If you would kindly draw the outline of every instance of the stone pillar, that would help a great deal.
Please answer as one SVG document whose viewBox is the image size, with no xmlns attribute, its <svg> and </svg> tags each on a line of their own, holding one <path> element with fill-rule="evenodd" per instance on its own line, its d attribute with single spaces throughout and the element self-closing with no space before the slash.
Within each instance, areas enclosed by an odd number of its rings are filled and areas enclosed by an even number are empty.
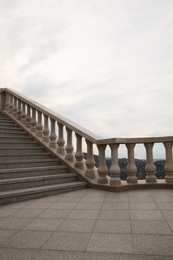
<svg viewBox="0 0 173 260">
<path fill-rule="evenodd" d="M 30 105 L 27 104 L 27 110 L 26 119 L 25 123 L 27 127 L 30 127 L 31 121 L 31 112 Z"/>
<path fill-rule="evenodd" d="M 128 175 L 127 179 L 127 183 L 137 183 L 137 175 L 136 177 L 137 170 L 136 163 L 135 165 L 134 152 L 135 144 L 126 144 L 126 146 L 128 150 L 128 160 L 127 171 Z"/>
<path fill-rule="evenodd" d="M 36 136 L 43 137 L 43 131 L 42 116 L 42 112 L 37 110 L 38 120 L 38 121 L 36 129 Z"/>
<path fill-rule="evenodd" d="M 75 136 L 76 134 L 76 151 L 75 156 L 76 160 L 75 163 L 75 167 L 79 168 L 80 169 L 84 169 L 83 155 L 82 148 L 82 136 L 80 136 L 80 135 L 76 133 Z"/>
<path fill-rule="evenodd" d="M 19 98 L 18 100 L 17 112 L 16 115 L 17 119 L 19 119 L 20 121 L 21 117 L 21 112 L 22 114 L 21 107 L 21 101 Z"/>
<path fill-rule="evenodd" d="M 151 143 L 145 143 L 144 146 L 145 144 L 146 152 L 146 156 L 147 160 L 145 169 L 146 171 L 147 176 L 146 177 L 146 182 L 150 182 L 153 183 L 157 182 L 157 179 L 155 175 L 156 169 L 156 168 L 153 161 L 153 145 L 155 144 Z"/>
<path fill-rule="evenodd" d="M 65 152 L 65 144 L 64 135 L 63 128 L 64 126 L 60 123 L 58 123 L 58 136 L 57 145 L 58 143 L 57 153 L 63 154 L 64 156 Z"/>
<path fill-rule="evenodd" d="M 36 117 L 36 109 L 32 107 L 32 117 L 30 127 L 32 128 L 30 128 L 32 132 L 36 132 L 36 124 L 37 126 Z"/>
<path fill-rule="evenodd" d="M 18 98 L 14 97 L 14 102 L 13 111 L 12 112 L 15 117 L 16 117 L 17 109 L 17 99 Z"/>
<path fill-rule="evenodd" d="M 169 183 L 173 183 L 173 156 L 172 151 L 173 143 L 169 142 L 166 142 L 164 143 L 166 155 L 166 160 L 165 169 L 164 167 L 166 175 L 165 178 L 165 182 Z"/>
<path fill-rule="evenodd" d="M 25 105 L 25 103 L 23 100 L 21 103 L 21 108 L 22 106 L 21 111 L 21 120 L 23 123 L 26 119 Z"/>
<path fill-rule="evenodd" d="M 44 114 L 43 117 L 44 115 L 44 124 L 43 135 L 43 139 L 42 140 L 47 143 L 49 143 L 50 139 L 49 138 L 50 131 L 48 125 L 48 116 Z"/>
<path fill-rule="evenodd" d="M 65 148 L 66 152 L 66 154 L 65 159 L 70 161 L 74 161 L 74 157 L 73 152 L 74 148 L 72 144 L 72 130 L 67 127 L 66 126 L 67 136 L 67 144 Z"/>
<path fill-rule="evenodd" d="M 107 175 L 108 173 L 108 169 L 106 165 L 105 153 L 106 145 L 97 145 L 99 153 L 99 161 L 98 172 L 99 176 L 98 183 L 100 183 L 104 184 L 108 183 Z"/>
<path fill-rule="evenodd" d="M 86 167 L 86 172 L 85 174 L 86 176 L 94 179 L 96 174 L 95 167 L 95 162 L 93 154 L 93 143 L 92 143 L 88 140 L 86 139 L 87 148 L 87 152 Z"/>
<path fill-rule="evenodd" d="M 1 88 L 0 91 L 0 111 L 1 111 L 5 110 L 6 96 L 5 92 L 3 88 Z"/>
<path fill-rule="evenodd" d="M 9 112 L 12 113 L 13 111 L 13 95 L 11 94 L 9 94 Z"/>
<path fill-rule="evenodd" d="M 121 184 L 120 173 L 121 172 L 118 162 L 118 150 L 119 144 L 112 144 L 110 145 L 111 151 L 111 166 L 109 170 L 110 176 L 111 177 L 110 181 L 110 185 L 119 185 Z"/>
<path fill-rule="evenodd" d="M 51 131 L 50 136 L 49 135 L 50 141 L 49 146 L 53 148 L 56 148 L 57 147 L 56 138 L 57 140 L 56 129 L 56 121 L 54 119 L 50 118 L 51 127 Z"/>
<path fill-rule="evenodd" d="M 9 93 L 7 91 L 6 93 L 5 106 L 5 110 L 8 111 L 9 111 Z"/>
</svg>

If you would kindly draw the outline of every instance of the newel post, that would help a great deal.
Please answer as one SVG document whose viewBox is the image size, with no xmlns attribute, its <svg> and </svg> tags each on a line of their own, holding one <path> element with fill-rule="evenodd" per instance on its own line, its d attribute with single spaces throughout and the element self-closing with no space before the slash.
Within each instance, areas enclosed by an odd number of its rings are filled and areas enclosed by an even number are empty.
<svg viewBox="0 0 173 260">
<path fill-rule="evenodd" d="M 111 166 L 109 170 L 110 176 L 111 177 L 110 181 L 110 185 L 119 185 L 121 184 L 120 173 L 121 172 L 118 162 L 118 150 L 119 144 L 112 144 L 110 145 L 111 151 Z"/>
<path fill-rule="evenodd" d="M 169 142 L 165 142 L 164 144 L 166 152 L 166 160 L 165 169 L 164 167 L 166 175 L 165 178 L 165 182 L 169 183 L 173 183 L 173 156 L 172 151 L 173 143 Z"/>
<path fill-rule="evenodd" d="M 157 182 L 157 179 L 155 175 L 156 169 L 156 168 L 153 161 L 153 147 L 154 143 L 145 143 L 144 146 L 145 144 L 146 151 L 146 155 L 147 161 L 145 169 L 146 171 L 147 176 L 146 177 L 146 182 L 150 182 L 154 183 Z"/>
<path fill-rule="evenodd" d="M 86 163 L 86 171 L 85 175 L 90 178 L 93 178 L 94 179 L 96 174 L 95 167 L 95 162 L 93 154 L 93 143 L 86 139 L 85 142 L 86 140 L 87 148 L 87 157 L 85 165 Z"/>
<path fill-rule="evenodd" d="M 99 161 L 98 172 L 99 176 L 98 183 L 102 183 L 104 184 L 108 183 L 107 175 L 108 173 L 108 169 L 106 165 L 105 153 L 106 145 L 97 145 L 99 153 Z"/>
<path fill-rule="evenodd" d="M 137 183 L 137 178 L 136 174 L 137 172 L 137 168 L 135 163 L 134 152 L 135 144 L 131 143 L 127 144 L 126 145 L 126 146 L 128 150 L 128 160 L 127 171 L 128 175 L 127 179 L 127 183 Z"/>
</svg>

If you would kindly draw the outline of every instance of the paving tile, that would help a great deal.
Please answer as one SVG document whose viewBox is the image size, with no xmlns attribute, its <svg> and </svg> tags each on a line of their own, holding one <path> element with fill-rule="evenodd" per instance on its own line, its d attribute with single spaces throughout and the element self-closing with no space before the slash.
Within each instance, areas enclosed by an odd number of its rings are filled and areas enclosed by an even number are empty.
<svg viewBox="0 0 173 260">
<path fill-rule="evenodd" d="M 173 220 L 173 210 L 162 210 L 162 213 L 166 220 Z"/>
<path fill-rule="evenodd" d="M 113 203 L 103 203 L 102 209 L 129 209 L 129 206 L 127 202 L 117 202 Z"/>
<path fill-rule="evenodd" d="M 144 256 L 140 255 L 120 254 L 99 253 L 85 252 L 63 251 L 55 251 L 45 250 L 31 249 L 33 250 L 27 249 L 14 249 L 12 248 L 8 249 L 0 248 L 0 253 L 1 259 L 6 260 L 12 259 L 13 260 L 32 260 L 30 259 L 39 260 L 172 260 L 172 257 L 162 256 Z"/>
<path fill-rule="evenodd" d="M 62 250 L 69 251 L 67 250 L 76 251 L 85 251 L 87 245 L 90 237 L 90 233 L 78 233 L 60 232 L 55 232 L 52 236 L 45 244 L 43 247 L 43 249 L 56 250 Z"/>
<path fill-rule="evenodd" d="M 134 191 L 129 191 L 128 194 L 129 197 L 134 197 L 132 196 L 139 197 L 152 197 L 151 194 L 152 193 L 148 190 L 132 190 Z"/>
<path fill-rule="evenodd" d="M 29 224 L 24 227 L 23 230 L 30 230 L 47 231 L 56 231 L 56 230 L 60 224 L 65 220 L 61 219 L 41 219 L 37 218 L 37 219 L 32 220 Z"/>
<path fill-rule="evenodd" d="M 108 219 L 123 220 L 130 219 L 130 217 L 129 210 L 117 210 L 101 209 L 100 213 L 98 217 L 98 219 Z"/>
<path fill-rule="evenodd" d="M 68 217 L 68 219 L 97 219 L 97 218 L 99 214 L 99 210 L 91 210 L 85 209 L 87 210 L 83 209 L 82 210 L 76 209 L 74 209 L 70 214 Z"/>
<path fill-rule="evenodd" d="M 41 247 L 48 239 L 52 234 L 52 232 L 31 231 L 30 231 L 20 231 L 17 233 L 12 237 L 5 242 L 3 243 L 3 247 L 14 248 L 41 248 Z"/>
<path fill-rule="evenodd" d="M 154 220 L 156 221 L 150 220 L 137 220 L 133 221 L 132 219 L 131 223 L 132 227 L 132 232 L 136 234 L 171 234 L 171 230 L 166 221 L 162 220 Z"/>
<path fill-rule="evenodd" d="M 67 219 L 58 227 L 57 231 L 72 232 L 92 232 L 95 224 L 96 222 L 96 220 L 76 219 Z"/>
<path fill-rule="evenodd" d="M 104 199 L 104 203 L 111 202 L 115 203 L 120 202 L 124 202 L 128 203 L 128 197 L 122 197 L 124 196 L 120 197 L 121 196 L 118 197 L 114 196 L 112 197 L 107 197 Z"/>
<path fill-rule="evenodd" d="M 74 208 L 77 209 L 101 209 L 102 205 L 102 203 L 100 202 L 81 202 Z"/>
<path fill-rule="evenodd" d="M 165 202 L 167 201 L 163 202 L 158 201 L 157 203 L 158 207 L 162 210 L 164 209 L 165 210 L 173 210 L 173 202 Z"/>
<path fill-rule="evenodd" d="M 73 197 L 68 196 L 70 197 L 63 197 L 59 200 L 57 201 L 60 203 L 65 203 L 63 202 L 72 203 L 76 203 L 80 202 L 82 198 L 77 196 L 71 196 Z"/>
<path fill-rule="evenodd" d="M 139 202 L 154 202 L 156 201 L 152 198 L 154 197 L 144 196 L 145 197 L 140 196 L 136 197 L 134 196 L 130 196 L 129 198 L 129 202 L 134 202 L 132 203 Z"/>
<path fill-rule="evenodd" d="M 104 197 L 102 196 L 84 196 L 86 197 L 82 198 L 81 203 L 86 202 L 92 202 L 90 203 L 98 202 L 102 203 L 104 201 Z"/>
<path fill-rule="evenodd" d="M 26 218 L 34 218 L 41 214 L 43 211 L 43 209 L 30 209 L 24 208 L 22 209 L 21 209 L 16 212 L 12 215 L 13 217 Z"/>
<path fill-rule="evenodd" d="M 24 208 L 27 209 L 25 208 L 30 209 L 46 209 L 50 207 L 53 203 L 54 202 L 34 202 L 29 204 Z"/>
<path fill-rule="evenodd" d="M 131 254 L 133 253 L 132 248 L 132 239 L 131 235 L 127 234 L 104 234 L 93 233 L 89 241 L 86 251 L 94 252 L 98 252 L 117 253 L 127 253 Z"/>
<path fill-rule="evenodd" d="M 28 218 L 20 218 L 10 217 L 8 218 L 4 218 L 4 219 L 0 221 L 0 229 L 11 230 L 19 230 L 21 229 L 30 222 L 31 222 L 32 219 Z"/>
<path fill-rule="evenodd" d="M 155 255 L 163 255 L 173 256 L 173 236 L 163 235 L 134 235 L 133 238 L 133 245 L 134 253 L 136 254 Z"/>
<path fill-rule="evenodd" d="M 45 210 L 41 215 L 40 213 L 39 218 L 58 218 L 62 219 L 67 217 L 71 212 L 71 210 L 65 209 L 49 209 Z"/>
<path fill-rule="evenodd" d="M 163 216 L 159 210 L 130 210 L 130 216 L 132 220 L 164 220 Z"/>
<path fill-rule="evenodd" d="M 12 215 L 14 213 L 18 211 L 18 209 L 16 208 L 0 207 L 0 217 L 8 217 Z"/>
<path fill-rule="evenodd" d="M 72 203 L 68 202 L 63 202 L 65 203 L 61 202 L 55 202 L 57 203 L 53 203 L 49 208 L 50 209 L 74 209 L 77 204 L 77 202 L 70 202 Z"/>
<path fill-rule="evenodd" d="M 131 209 L 158 209 L 157 205 L 155 204 L 157 203 L 151 202 L 129 202 L 130 208 Z"/>
<path fill-rule="evenodd" d="M 0 230 L 0 245 L 1 245 L 8 239 L 13 236 L 16 232 L 15 230 Z"/>
<path fill-rule="evenodd" d="M 167 221 L 173 233 L 173 219 L 171 220 L 169 220 Z"/>
<path fill-rule="evenodd" d="M 95 227 L 93 232 L 98 233 L 127 233 L 131 233 L 131 228 L 130 221 L 128 220 L 97 220 Z"/>
</svg>

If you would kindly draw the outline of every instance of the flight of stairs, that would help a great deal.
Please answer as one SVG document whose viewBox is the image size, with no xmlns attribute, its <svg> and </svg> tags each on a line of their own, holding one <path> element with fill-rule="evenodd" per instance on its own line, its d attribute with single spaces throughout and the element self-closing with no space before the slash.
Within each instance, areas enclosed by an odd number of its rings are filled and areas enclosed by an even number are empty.
<svg viewBox="0 0 173 260">
<path fill-rule="evenodd" d="M 69 172 L 66 166 L 60 164 L 57 158 L 52 158 L 51 153 L 44 151 L 46 150 L 42 147 L 38 145 L 40 144 L 31 137 L 19 126 L 8 117 L 4 113 L 0 112 L 0 204 L 9 203 L 28 199 L 56 194 L 81 189 L 87 187 L 87 183 L 83 182 L 77 181 L 77 175 Z"/>
</svg>

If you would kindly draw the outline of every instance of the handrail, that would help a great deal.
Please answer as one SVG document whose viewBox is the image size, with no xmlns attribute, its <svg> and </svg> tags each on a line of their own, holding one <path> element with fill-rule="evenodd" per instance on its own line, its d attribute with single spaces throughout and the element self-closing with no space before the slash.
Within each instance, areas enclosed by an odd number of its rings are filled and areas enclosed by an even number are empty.
<svg viewBox="0 0 173 260">
<path fill-rule="evenodd" d="M 127 171 L 128 175 L 125 185 L 134 185 L 139 184 L 136 174 L 137 172 L 137 168 L 135 164 L 134 152 L 136 144 L 143 144 L 146 151 L 146 175 L 145 184 L 154 184 L 158 185 L 156 175 L 155 176 L 156 169 L 153 156 L 153 147 L 155 143 L 162 143 L 165 150 L 165 157 L 166 162 L 165 167 L 165 177 L 164 184 L 173 184 L 173 158 L 172 154 L 173 140 L 173 136 L 154 137 L 112 138 L 108 138 L 104 139 L 99 136 L 68 119 L 40 104 L 9 88 L 0 88 L 0 108 L 16 120 L 42 143 L 51 150 L 67 164 L 85 178 L 90 183 L 100 185 L 106 187 L 122 187 L 124 184 L 120 177 L 120 172 L 121 170 L 118 163 L 118 152 L 120 144 L 126 146 L 128 157 Z M 105 152 L 108 146 L 110 148 L 111 156 L 111 165 L 110 169 L 107 168 Z M 95 145 L 99 155 L 99 162 L 98 169 L 95 168 L 95 162 L 93 152 L 93 145 Z M 83 149 L 84 147 L 82 141 L 83 137 L 86 140 L 87 157 L 86 162 L 83 157 Z M 66 133 L 66 138 L 64 138 L 64 126 Z M 72 137 L 74 131 L 76 140 Z"/>
</svg>

